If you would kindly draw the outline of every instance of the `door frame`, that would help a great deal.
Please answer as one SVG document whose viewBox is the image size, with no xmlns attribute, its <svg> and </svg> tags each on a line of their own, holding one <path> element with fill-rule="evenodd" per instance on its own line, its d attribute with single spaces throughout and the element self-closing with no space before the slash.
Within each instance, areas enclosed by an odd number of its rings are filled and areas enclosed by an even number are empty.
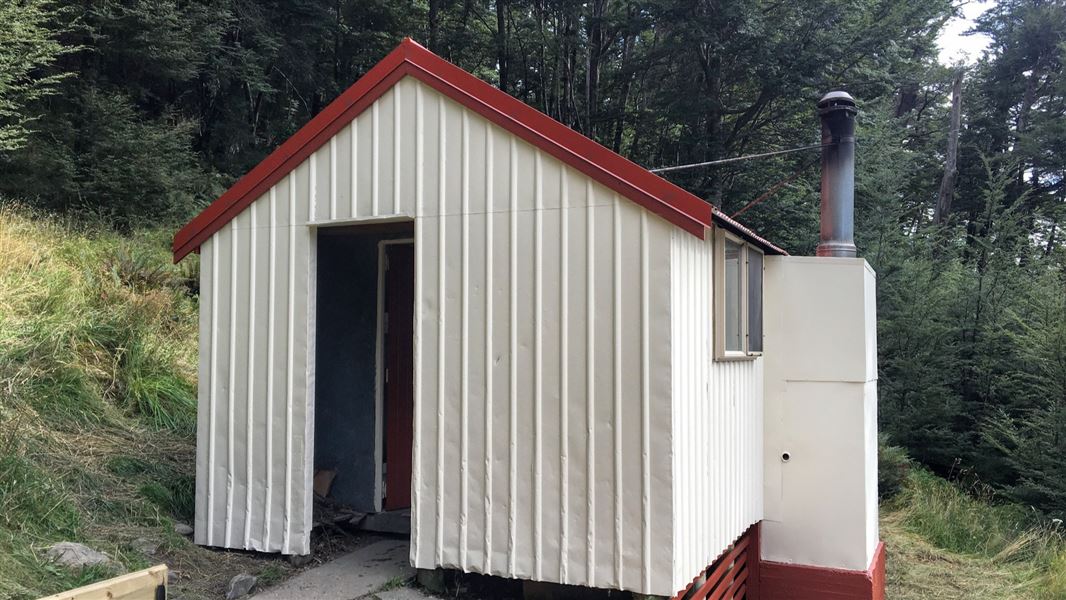
<svg viewBox="0 0 1066 600">
<path fill-rule="evenodd" d="M 384 490 L 383 450 L 384 446 L 384 349 L 385 335 L 384 326 L 385 304 L 385 278 L 386 248 L 391 245 L 414 245 L 416 240 L 412 237 L 382 240 L 378 242 L 377 291 L 376 337 L 375 356 L 375 481 L 374 485 L 375 509 L 378 513 L 383 510 Z"/>
</svg>

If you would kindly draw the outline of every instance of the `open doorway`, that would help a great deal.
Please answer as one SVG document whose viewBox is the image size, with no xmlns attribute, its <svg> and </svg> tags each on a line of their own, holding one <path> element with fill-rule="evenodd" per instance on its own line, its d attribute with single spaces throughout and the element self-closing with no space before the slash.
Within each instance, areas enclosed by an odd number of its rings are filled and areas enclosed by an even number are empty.
<svg viewBox="0 0 1066 600">
<path fill-rule="evenodd" d="M 314 492 L 332 507 L 343 507 L 357 513 L 373 514 L 410 508 L 413 408 L 414 249 L 412 223 L 383 224 L 320 228 L 317 235 L 316 295 Z"/>
</svg>

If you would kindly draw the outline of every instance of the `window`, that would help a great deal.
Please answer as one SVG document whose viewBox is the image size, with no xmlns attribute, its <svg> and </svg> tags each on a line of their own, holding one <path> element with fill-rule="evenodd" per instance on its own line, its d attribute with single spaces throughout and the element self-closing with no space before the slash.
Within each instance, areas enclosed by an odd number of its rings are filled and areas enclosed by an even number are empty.
<svg viewBox="0 0 1066 600">
<path fill-rule="evenodd" d="M 719 229 L 716 231 L 715 292 L 715 338 L 716 358 L 721 360 L 750 358 L 759 355 L 763 350 L 763 253 L 753 246 Z"/>
</svg>

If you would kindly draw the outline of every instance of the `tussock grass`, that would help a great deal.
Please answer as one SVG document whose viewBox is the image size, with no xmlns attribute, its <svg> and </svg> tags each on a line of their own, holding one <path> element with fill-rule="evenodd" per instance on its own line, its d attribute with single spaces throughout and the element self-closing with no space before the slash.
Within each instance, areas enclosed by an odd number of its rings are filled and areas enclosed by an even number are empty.
<svg viewBox="0 0 1066 600">
<path fill-rule="evenodd" d="M 889 598 L 943 598 L 1066 599 L 1066 541 L 1061 526 L 1020 505 L 999 502 L 993 493 L 975 484 L 965 489 L 921 469 L 910 469 L 898 494 L 882 508 L 882 529 L 889 548 Z"/>
<path fill-rule="evenodd" d="M 223 597 L 226 582 L 240 571 L 264 576 L 264 581 L 279 581 L 293 568 L 275 555 L 217 551 L 198 547 L 173 531 L 174 520 L 193 522 L 195 446 L 195 381 L 197 362 L 197 260 L 191 256 L 179 265 L 171 265 L 170 231 L 144 231 L 119 236 L 106 227 L 61 220 L 5 205 L 0 198 L 0 600 L 36 598 L 165 561 L 177 578 L 170 591 L 187 600 Z M 44 558 L 46 547 L 63 540 L 82 542 L 115 558 L 117 566 L 74 571 L 53 565 Z M 160 544 L 155 555 L 144 555 L 139 537 Z"/>
<path fill-rule="evenodd" d="M 25 407 L 54 426 L 69 428 L 118 422 L 123 417 L 137 416 L 153 427 L 175 431 L 191 429 L 195 413 L 195 299 L 184 291 L 188 274 L 171 265 L 163 232 L 124 238 L 108 233 L 80 231 L 48 219 L 29 217 L 12 209 L 0 209 L 0 376 L 12 398 L 4 404 Z"/>
<path fill-rule="evenodd" d="M 157 559 L 140 555 L 129 544 L 142 535 L 161 540 L 165 550 L 178 550 L 191 544 L 172 533 L 172 520 L 191 518 L 193 497 L 193 428 L 195 420 L 196 298 L 187 291 L 196 271 L 170 265 L 166 232 L 150 232 L 127 237 L 30 214 L 18 208 L 0 207 L 0 598 L 36 598 L 114 574 L 107 569 L 65 570 L 44 559 L 44 548 L 59 540 L 81 541 L 114 556 L 122 570 L 140 568 Z"/>
</svg>

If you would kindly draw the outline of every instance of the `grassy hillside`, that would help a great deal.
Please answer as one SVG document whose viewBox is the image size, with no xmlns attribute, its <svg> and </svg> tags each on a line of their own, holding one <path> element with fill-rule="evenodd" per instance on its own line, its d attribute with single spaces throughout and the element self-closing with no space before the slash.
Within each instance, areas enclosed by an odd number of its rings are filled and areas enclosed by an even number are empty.
<svg viewBox="0 0 1066 600">
<path fill-rule="evenodd" d="M 921 469 L 913 469 L 905 476 L 900 493 L 881 507 L 881 531 L 888 548 L 888 598 L 892 600 L 963 600 L 977 598 L 996 600 L 1039 600 L 1066 599 L 1066 545 L 1061 524 L 1046 521 L 1018 504 L 997 504 L 995 497 L 975 486 L 969 492 L 980 491 L 976 496 Z"/>
<path fill-rule="evenodd" d="M 174 521 L 192 521 L 193 488 L 196 339 L 195 258 L 178 266 L 170 265 L 169 231 L 147 232 L 125 237 L 0 208 L 0 598 L 34 598 L 125 571 L 166 561 L 177 573 L 176 590 L 185 598 L 219 598 L 227 578 L 244 570 L 270 580 L 284 577 L 292 567 L 274 557 L 201 549 L 172 531 Z M 1015 505 L 996 506 L 994 497 L 975 498 L 950 483 L 907 465 L 900 457 L 883 470 L 900 490 L 883 508 L 882 531 L 889 548 L 889 598 L 894 600 L 991 598 L 1041 600 L 1066 597 L 1066 544 L 1058 527 Z M 48 563 L 43 553 L 50 544 L 65 540 L 79 541 L 112 555 L 119 563 L 113 568 L 74 572 Z M 160 544 L 155 553 L 144 550 L 142 540 Z"/>
<path fill-rule="evenodd" d="M 193 507 L 196 337 L 195 260 L 177 267 L 170 264 L 167 231 L 120 237 L 0 208 L 0 598 L 35 598 L 120 572 L 166 561 L 178 572 L 179 588 L 216 597 L 220 578 L 240 570 L 270 575 L 279 568 L 236 553 L 223 555 L 198 548 L 172 530 L 174 521 L 191 522 Z M 80 541 L 117 559 L 116 567 L 73 572 L 53 565 L 43 557 L 48 545 L 62 540 Z M 145 540 L 160 547 L 153 554 L 144 551 Z"/>
</svg>

